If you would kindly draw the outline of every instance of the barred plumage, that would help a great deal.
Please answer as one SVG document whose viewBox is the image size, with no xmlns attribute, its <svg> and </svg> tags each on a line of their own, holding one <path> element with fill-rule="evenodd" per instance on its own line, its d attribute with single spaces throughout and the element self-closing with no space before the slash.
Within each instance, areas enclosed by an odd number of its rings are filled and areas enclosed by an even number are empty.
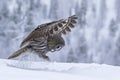
<svg viewBox="0 0 120 80">
<path fill-rule="evenodd" d="M 61 49 L 65 44 L 64 40 L 61 35 L 71 31 L 71 27 L 72 28 L 75 26 L 73 25 L 77 23 L 77 18 L 74 14 L 73 16 L 68 17 L 68 19 L 63 19 L 56 21 L 55 21 L 48 23 L 42 24 L 40 25 L 27 36 L 28 37 L 24 39 L 20 46 L 21 47 L 22 47 L 24 48 L 22 48 L 14 53 L 9 57 L 7 58 L 9 59 L 14 58 L 18 56 L 28 50 L 33 51 L 40 57 L 44 58 L 45 59 L 49 60 L 49 57 L 45 55 L 47 54 L 46 53 L 49 51 L 56 51 Z M 24 44 L 29 43 L 26 45 Z M 26 46 L 24 47 L 22 46 Z"/>
</svg>

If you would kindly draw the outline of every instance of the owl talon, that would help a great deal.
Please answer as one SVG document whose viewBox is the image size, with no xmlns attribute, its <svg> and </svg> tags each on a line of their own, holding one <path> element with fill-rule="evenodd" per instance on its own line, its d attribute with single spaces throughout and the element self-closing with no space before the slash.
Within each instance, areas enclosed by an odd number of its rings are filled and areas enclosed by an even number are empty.
<svg viewBox="0 0 120 80">
<path fill-rule="evenodd" d="M 45 55 L 43 55 L 43 57 L 45 60 L 50 61 L 49 57 Z"/>
<path fill-rule="evenodd" d="M 44 54 L 39 54 L 38 56 L 41 58 L 46 59 L 44 60 L 50 61 L 49 57 Z"/>
</svg>

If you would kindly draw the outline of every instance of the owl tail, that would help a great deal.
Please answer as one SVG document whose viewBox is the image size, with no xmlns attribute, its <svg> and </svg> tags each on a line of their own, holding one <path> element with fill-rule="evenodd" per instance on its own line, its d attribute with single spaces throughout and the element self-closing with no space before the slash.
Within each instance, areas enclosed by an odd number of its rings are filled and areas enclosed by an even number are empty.
<svg viewBox="0 0 120 80">
<path fill-rule="evenodd" d="M 17 57 L 23 53 L 28 51 L 29 49 L 30 51 L 30 47 L 26 46 L 27 47 L 24 47 L 15 52 L 7 58 L 9 59 L 16 58 Z"/>
</svg>

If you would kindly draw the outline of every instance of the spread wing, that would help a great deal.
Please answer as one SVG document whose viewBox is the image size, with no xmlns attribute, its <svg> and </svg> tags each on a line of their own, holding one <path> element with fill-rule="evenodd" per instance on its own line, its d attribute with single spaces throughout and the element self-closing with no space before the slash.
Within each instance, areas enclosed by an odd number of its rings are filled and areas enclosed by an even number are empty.
<svg viewBox="0 0 120 80">
<path fill-rule="evenodd" d="M 20 46 L 22 47 L 23 45 L 31 40 L 35 39 L 39 40 L 42 38 L 40 37 L 51 35 L 51 36 L 55 34 L 66 34 L 66 33 L 71 31 L 71 28 L 74 28 L 74 24 L 78 23 L 77 22 L 77 17 L 78 16 L 75 15 L 71 16 L 66 19 L 60 19 L 62 20 L 55 21 L 48 23 L 42 24 L 40 25 L 27 36 L 23 41 Z"/>
<path fill-rule="evenodd" d="M 74 24 L 78 23 L 77 22 L 77 17 L 74 15 L 67 18 L 68 19 L 63 19 L 56 21 L 55 21 L 52 23 L 48 23 L 48 28 L 47 26 L 48 30 L 48 31 L 50 35 L 57 34 L 66 34 L 66 33 L 71 31 L 71 28 L 74 28 Z M 47 25 L 47 24 L 46 23 L 46 25 Z"/>
</svg>

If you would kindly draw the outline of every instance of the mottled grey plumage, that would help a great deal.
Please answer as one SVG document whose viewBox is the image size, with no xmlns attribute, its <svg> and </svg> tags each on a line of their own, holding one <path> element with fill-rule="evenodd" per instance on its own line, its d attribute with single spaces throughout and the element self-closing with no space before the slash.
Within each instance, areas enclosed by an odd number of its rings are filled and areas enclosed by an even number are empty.
<svg viewBox="0 0 120 80">
<path fill-rule="evenodd" d="M 77 18 L 74 14 L 73 16 L 68 17 L 67 19 L 63 19 L 56 21 L 55 21 L 48 23 L 42 24 L 40 25 L 27 36 L 23 41 L 20 46 L 21 48 L 22 46 L 22 48 L 14 53 L 10 56 L 9 55 L 8 59 L 14 58 L 29 50 L 30 51 L 34 51 L 38 56 L 43 58 L 49 60 L 48 56 L 46 56 L 46 53 L 49 51 L 57 51 L 61 49 L 65 44 L 65 42 L 61 35 L 71 31 L 71 28 L 75 27 L 74 26 L 74 24 L 78 23 L 76 22 Z M 23 47 L 24 46 L 26 47 Z"/>
</svg>

